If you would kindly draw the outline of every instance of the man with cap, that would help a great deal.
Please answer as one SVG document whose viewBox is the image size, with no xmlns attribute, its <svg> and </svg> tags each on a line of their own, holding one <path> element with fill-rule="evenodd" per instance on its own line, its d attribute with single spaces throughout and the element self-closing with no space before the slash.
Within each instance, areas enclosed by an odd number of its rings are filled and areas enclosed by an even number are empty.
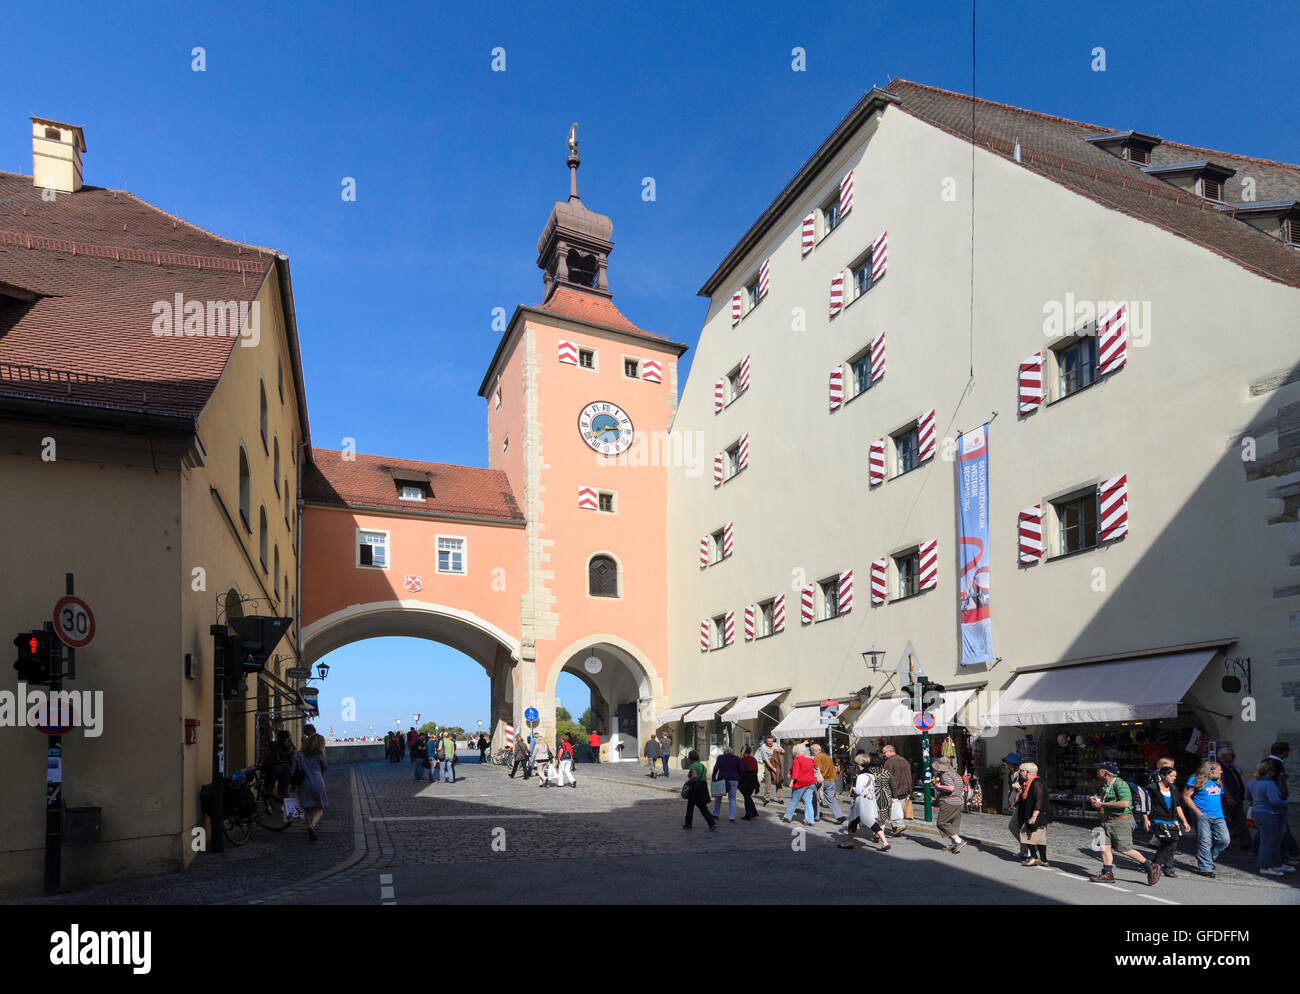
<svg viewBox="0 0 1300 994">
<path fill-rule="evenodd" d="M 1133 845 L 1132 794 L 1128 783 L 1119 776 L 1119 767 L 1112 761 L 1096 764 L 1098 777 L 1104 788 L 1103 793 L 1090 799 L 1091 806 L 1098 811 L 1103 839 L 1101 845 L 1102 871 L 1089 877 L 1092 882 L 1114 883 L 1115 879 L 1113 872 L 1113 853 L 1117 851 L 1138 863 L 1145 870 L 1148 885 L 1154 885 L 1159 878 L 1159 868 L 1155 862 L 1144 857 Z"/>
<path fill-rule="evenodd" d="M 1008 777 L 1008 787 L 1002 810 L 1011 812 L 1008 829 L 1017 842 L 1019 849 L 1018 859 L 1022 861 L 1029 859 L 1032 855 L 1028 845 L 1020 842 L 1020 831 L 1021 827 L 1018 800 L 1021 783 L 1019 769 L 1022 763 L 1021 754 L 1011 751 L 1001 760 Z"/>
</svg>

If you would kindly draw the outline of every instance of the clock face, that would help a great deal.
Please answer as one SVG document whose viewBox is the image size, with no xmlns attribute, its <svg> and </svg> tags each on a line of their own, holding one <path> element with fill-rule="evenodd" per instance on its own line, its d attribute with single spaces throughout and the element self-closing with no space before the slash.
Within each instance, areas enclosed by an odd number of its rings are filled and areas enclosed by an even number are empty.
<svg viewBox="0 0 1300 994">
<path fill-rule="evenodd" d="M 582 409 L 578 421 L 579 430 L 583 439 L 593 450 L 604 455 L 617 455 L 626 451 L 633 441 L 634 430 L 630 417 L 617 406 L 611 403 L 597 401 L 589 404 Z"/>
</svg>

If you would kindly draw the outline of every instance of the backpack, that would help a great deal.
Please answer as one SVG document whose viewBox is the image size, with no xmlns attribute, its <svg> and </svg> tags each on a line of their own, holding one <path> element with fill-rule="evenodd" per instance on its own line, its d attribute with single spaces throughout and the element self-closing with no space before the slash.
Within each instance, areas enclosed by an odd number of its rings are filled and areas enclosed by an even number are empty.
<svg viewBox="0 0 1300 994">
<path fill-rule="evenodd" d="M 1131 793 L 1131 806 L 1130 813 L 1136 818 L 1149 815 L 1151 811 L 1151 803 L 1150 796 L 1145 788 L 1132 781 L 1126 781 Z"/>
</svg>

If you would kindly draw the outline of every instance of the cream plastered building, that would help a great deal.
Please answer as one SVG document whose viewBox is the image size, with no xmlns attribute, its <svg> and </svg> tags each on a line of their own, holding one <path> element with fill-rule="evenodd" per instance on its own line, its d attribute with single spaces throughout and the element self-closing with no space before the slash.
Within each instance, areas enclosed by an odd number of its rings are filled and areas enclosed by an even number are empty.
<svg viewBox="0 0 1300 994">
<path fill-rule="evenodd" d="M 815 706 L 825 699 L 847 704 L 835 743 L 874 747 L 882 738 L 916 750 L 910 710 L 886 702 L 900 687 L 893 671 L 909 643 L 928 677 L 950 688 L 937 732 L 967 728 L 989 764 L 1018 747 L 1066 738 L 1073 768 L 1160 736 L 1234 741 L 1247 779 L 1274 739 L 1300 739 L 1300 627 L 1296 512 L 1300 254 L 1294 243 L 1300 169 L 1073 122 L 898 81 L 865 95 L 757 220 L 702 288 L 710 306 L 673 426 L 674 433 L 698 433 L 704 452 L 721 454 L 721 474 L 693 477 L 676 470 L 669 479 L 669 652 L 673 686 L 661 720 L 687 722 L 682 745 L 740 745 L 775 727 L 786 739 L 822 734 Z M 992 663 L 959 666 L 956 436 L 988 422 Z M 1121 513 L 1117 478 L 1126 477 L 1127 533 L 1091 544 L 1074 531 L 1079 515 Z M 1124 363 L 1097 375 L 1096 344 L 1113 356 L 1112 301 L 1126 304 Z M 1022 548 L 1021 511 L 1040 506 L 1043 555 Z M 1038 355 L 1045 398 L 1037 404 L 1020 368 Z M 872 563 L 885 559 L 883 603 L 872 597 Z M 905 473 L 909 431 L 920 428 L 920 460 Z M 784 597 L 784 630 L 774 632 L 765 607 Z M 910 556 L 933 585 L 907 586 Z M 873 483 L 872 450 L 877 441 L 885 479 Z M 812 621 L 802 618 L 803 588 L 812 585 Z M 746 606 L 755 605 L 755 637 L 746 636 Z M 1244 685 L 1232 694 L 1222 688 L 1228 671 Z M 861 653 L 883 649 L 874 673 Z M 1084 725 L 1101 743 L 1073 741 Z M 732 465 L 743 441 L 748 465 Z M 1199 758 L 1179 752 L 1180 769 Z"/>
</svg>

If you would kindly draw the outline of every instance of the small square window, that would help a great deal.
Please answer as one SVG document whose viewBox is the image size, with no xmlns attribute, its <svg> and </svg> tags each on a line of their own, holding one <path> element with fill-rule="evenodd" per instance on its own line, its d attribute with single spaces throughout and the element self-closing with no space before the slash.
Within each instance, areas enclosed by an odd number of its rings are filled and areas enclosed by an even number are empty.
<svg viewBox="0 0 1300 994">
<path fill-rule="evenodd" d="M 587 349 L 579 349 L 579 365 L 584 368 L 591 369 L 595 368 L 594 360 L 595 354 L 593 350 Z"/>
<path fill-rule="evenodd" d="M 872 382 L 871 367 L 871 354 L 869 348 L 850 361 L 851 382 L 850 386 L 851 390 L 850 397 L 855 397 L 870 388 Z"/>
<path fill-rule="evenodd" d="M 892 437 L 896 454 L 896 465 L 895 476 L 899 476 L 919 466 L 919 428 L 914 425 L 908 429 Z"/>
<path fill-rule="evenodd" d="M 898 556 L 894 557 L 898 578 L 898 594 L 900 598 L 911 596 L 919 592 L 919 550 L 913 550 Z"/>
<path fill-rule="evenodd" d="M 386 569 L 388 564 L 388 535 L 384 532 L 377 532 L 359 531 L 358 536 L 358 566 L 363 567 Z"/>
<path fill-rule="evenodd" d="M 465 570 L 465 539 L 439 536 L 437 540 L 437 554 L 438 558 L 437 571 L 441 573 L 463 574 Z"/>
<path fill-rule="evenodd" d="M 1089 333 L 1054 349 L 1057 367 L 1057 400 L 1068 396 L 1093 384 L 1097 377 L 1097 338 Z"/>
<path fill-rule="evenodd" d="M 626 378 L 639 379 L 639 361 L 635 359 L 628 359 L 624 358 L 624 374 Z"/>
<path fill-rule="evenodd" d="M 1094 491 L 1053 503 L 1057 518 L 1059 556 L 1095 547 L 1097 543 L 1097 498 Z"/>
<path fill-rule="evenodd" d="M 399 492 L 399 499 L 403 501 L 408 501 L 423 502 L 425 499 L 424 489 L 418 485 L 410 484 L 401 484 Z"/>
<path fill-rule="evenodd" d="M 871 289 L 872 283 L 872 254 L 870 250 L 865 257 L 856 265 L 851 268 L 854 291 L 854 299 L 861 296 Z"/>
<path fill-rule="evenodd" d="M 820 582 L 820 587 L 822 602 L 821 620 L 829 620 L 838 616 L 839 583 L 838 576 Z"/>
<path fill-rule="evenodd" d="M 614 509 L 614 494 L 609 492 L 600 492 L 598 495 L 598 509 L 600 512 L 613 513 Z"/>
<path fill-rule="evenodd" d="M 822 238 L 827 237 L 839 224 L 841 219 L 839 194 L 822 206 L 821 211 L 823 222 Z"/>
</svg>

